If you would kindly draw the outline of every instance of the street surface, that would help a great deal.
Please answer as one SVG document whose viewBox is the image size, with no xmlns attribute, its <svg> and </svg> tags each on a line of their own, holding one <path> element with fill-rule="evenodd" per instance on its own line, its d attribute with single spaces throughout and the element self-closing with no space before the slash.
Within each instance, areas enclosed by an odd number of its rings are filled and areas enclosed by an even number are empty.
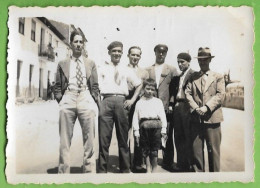
<svg viewBox="0 0 260 188">
<path fill-rule="evenodd" d="M 16 172 L 24 174 L 49 173 L 57 173 L 57 169 L 59 158 L 59 128 L 58 124 L 59 112 L 59 107 L 56 101 L 44 101 L 35 103 L 18 105 L 15 110 L 16 124 Z M 245 111 L 224 108 L 224 121 L 222 124 L 221 163 L 221 171 L 233 172 L 236 171 L 244 171 L 245 158 L 244 157 L 244 129 L 246 128 L 245 115 Z M 71 173 L 81 173 L 81 168 L 83 160 L 83 155 L 82 132 L 78 120 L 75 125 L 71 148 Z M 114 130 L 110 150 L 109 173 L 119 173 L 118 162 L 118 150 L 115 129 Z M 158 171 L 161 172 L 168 172 L 161 168 L 162 158 L 162 154 L 159 150 L 159 167 Z M 96 158 L 98 158 L 98 135 L 96 134 L 95 146 L 96 148 Z M 208 170 L 207 164 L 205 169 Z"/>
</svg>

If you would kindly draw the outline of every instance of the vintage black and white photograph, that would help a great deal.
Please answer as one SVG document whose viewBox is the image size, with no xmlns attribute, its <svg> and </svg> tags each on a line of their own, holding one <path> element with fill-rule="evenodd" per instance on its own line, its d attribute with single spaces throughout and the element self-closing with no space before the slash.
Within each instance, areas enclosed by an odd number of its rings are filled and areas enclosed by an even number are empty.
<svg viewBox="0 0 260 188">
<path fill-rule="evenodd" d="M 123 8 L 118 6 L 106 7 L 48 7 L 44 8 L 34 7 L 22 8 L 11 6 L 9 10 L 8 26 L 9 30 L 8 43 L 8 79 L 7 126 L 6 171 L 7 181 L 12 184 L 25 183 L 127 183 L 131 182 L 144 183 L 195 182 L 250 182 L 254 180 L 253 144 L 254 146 L 253 89 L 254 85 L 253 72 L 254 15 L 252 8 L 244 6 L 238 7 L 136 7 Z"/>
</svg>

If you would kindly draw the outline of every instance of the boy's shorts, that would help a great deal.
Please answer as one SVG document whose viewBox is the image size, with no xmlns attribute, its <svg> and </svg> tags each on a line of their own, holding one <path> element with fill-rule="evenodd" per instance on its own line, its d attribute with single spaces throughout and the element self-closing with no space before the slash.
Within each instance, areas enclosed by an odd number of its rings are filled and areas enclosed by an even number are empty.
<svg viewBox="0 0 260 188">
<path fill-rule="evenodd" d="M 140 123 L 140 131 L 139 129 L 140 135 L 140 146 L 142 147 L 143 151 L 143 153 L 145 157 L 149 155 L 150 151 L 157 151 L 160 149 L 161 145 L 161 121 L 159 120 L 145 120 Z"/>
</svg>

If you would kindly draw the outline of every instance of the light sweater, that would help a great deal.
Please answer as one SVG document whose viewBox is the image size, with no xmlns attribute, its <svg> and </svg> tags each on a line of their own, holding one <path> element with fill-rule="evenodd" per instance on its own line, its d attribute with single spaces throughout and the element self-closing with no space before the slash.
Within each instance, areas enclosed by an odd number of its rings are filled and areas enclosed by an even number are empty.
<svg viewBox="0 0 260 188">
<path fill-rule="evenodd" d="M 161 100 L 157 98 L 153 97 L 149 99 L 143 96 L 137 103 L 135 107 L 135 112 L 134 112 L 132 124 L 135 136 L 140 136 L 139 131 L 139 121 L 143 118 L 150 118 L 154 119 L 159 118 L 162 124 L 162 128 L 161 133 L 166 133 L 167 124 L 166 115 L 165 113 L 163 104 Z"/>
</svg>

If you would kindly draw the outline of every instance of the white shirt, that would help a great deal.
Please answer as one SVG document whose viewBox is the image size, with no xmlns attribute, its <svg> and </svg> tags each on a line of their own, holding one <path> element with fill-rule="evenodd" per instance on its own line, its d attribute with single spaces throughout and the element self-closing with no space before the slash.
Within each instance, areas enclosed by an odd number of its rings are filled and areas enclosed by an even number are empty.
<svg viewBox="0 0 260 188">
<path fill-rule="evenodd" d="M 116 67 L 112 62 L 108 63 L 109 62 L 105 62 L 105 63 L 99 70 L 99 75 L 100 93 L 103 94 L 122 94 L 127 96 L 129 94 L 128 87 L 128 82 L 132 83 L 132 84 L 135 88 L 141 84 L 141 80 L 130 68 L 119 63 L 117 67 L 119 74 L 120 84 L 116 83 L 114 78 Z"/>
<path fill-rule="evenodd" d="M 161 120 L 162 124 L 162 128 L 161 133 L 166 133 L 167 123 L 166 116 L 163 104 L 161 100 L 157 98 L 153 97 L 149 99 L 148 99 L 143 96 L 136 104 L 135 111 L 133 117 L 132 125 L 134 130 L 134 134 L 135 136 L 139 136 L 139 120 L 141 120 L 143 118 L 158 118 Z"/>
<path fill-rule="evenodd" d="M 157 85 L 157 89 L 159 86 L 160 80 L 163 67 L 164 67 L 164 63 L 159 65 L 159 64 L 156 63 L 155 66 L 155 76 L 156 80 L 155 80 Z"/>
<path fill-rule="evenodd" d="M 72 88 L 76 89 L 78 88 L 76 74 L 77 76 L 77 67 L 76 69 L 77 65 L 76 58 L 72 56 L 71 59 L 70 66 L 69 83 L 69 87 Z M 87 86 L 86 73 L 84 62 L 82 56 L 78 57 L 80 58 L 77 58 L 79 63 L 82 74 L 83 82 L 83 86 L 85 87 Z"/>
<path fill-rule="evenodd" d="M 190 69 L 190 67 L 189 67 L 180 78 L 179 84 L 179 88 L 177 96 L 178 99 L 182 99 L 185 98 L 185 95 L 183 91 L 180 91 L 184 88 L 182 88 L 183 84 L 183 82 L 187 74 Z M 181 93 L 181 92 L 183 92 L 183 97 Z"/>
</svg>

